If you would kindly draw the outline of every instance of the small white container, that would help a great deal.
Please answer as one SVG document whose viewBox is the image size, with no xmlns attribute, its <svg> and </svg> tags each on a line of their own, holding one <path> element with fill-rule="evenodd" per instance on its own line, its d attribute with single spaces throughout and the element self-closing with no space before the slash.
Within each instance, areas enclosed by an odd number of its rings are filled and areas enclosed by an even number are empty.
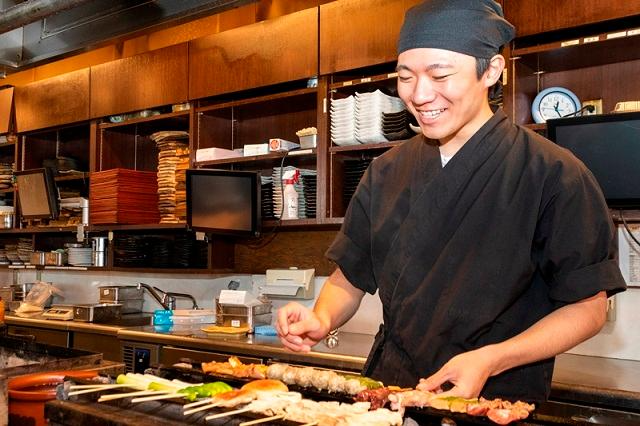
<svg viewBox="0 0 640 426">
<path fill-rule="evenodd" d="M 317 134 L 312 134 L 314 135 L 300 136 L 299 137 L 300 145 L 300 149 L 307 149 L 316 148 L 317 144 Z"/>
</svg>

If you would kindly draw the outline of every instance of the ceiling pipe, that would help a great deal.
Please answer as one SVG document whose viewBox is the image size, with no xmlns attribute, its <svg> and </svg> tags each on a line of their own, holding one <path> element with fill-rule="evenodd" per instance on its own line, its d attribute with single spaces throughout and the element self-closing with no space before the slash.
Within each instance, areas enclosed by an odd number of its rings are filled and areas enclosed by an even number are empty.
<svg viewBox="0 0 640 426">
<path fill-rule="evenodd" d="M 90 1 L 91 0 L 28 0 L 24 2 L 0 11 L 0 34 L 7 32 L 25 25 L 39 20 L 64 10 L 69 9 Z"/>
</svg>

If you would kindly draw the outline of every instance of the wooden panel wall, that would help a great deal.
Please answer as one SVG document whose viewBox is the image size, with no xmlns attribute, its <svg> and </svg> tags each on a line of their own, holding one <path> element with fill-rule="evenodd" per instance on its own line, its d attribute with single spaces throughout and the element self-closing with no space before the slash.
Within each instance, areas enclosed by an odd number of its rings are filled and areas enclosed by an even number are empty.
<svg viewBox="0 0 640 426">
<path fill-rule="evenodd" d="M 533 1 L 521 0 L 504 0 L 504 9 L 505 15 L 510 22 L 515 25 L 518 37 L 600 22 L 607 20 L 640 15 L 640 0 L 550 0 L 537 0 Z"/>
<path fill-rule="evenodd" d="M 14 88 L 12 87 L 0 89 L 0 134 L 8 132 L 11 121 L 11 117 L 13 102 L 13 98 Z"/>
<path fill-rule="evenodd" d="M 81 121 L 89 119 L 89 102 L 90 70 L 87 68 L 82 70 L 72 72 L 56 77 L 43 80 L 24 86 L 15 88 L 15 104 L 17 131 L 22 132 Z"/>
<path fill-rule="evenodd" d="M 327 74 L 365 66 L 393 61 L 397 58 L 396 47 L 400 29 L 403 21 L 405 12 L 412 6 L 420 2 L 420 0 L 342 0 L 320 6 L 320 74 Z"/>
<path fill-rule="evenodd" d="M 183 102 L 188 99 L 188 43 L 175 45 L 131 57 L 91 67 L 91 117 L 95 118 L 165 105 Z"/>
<path fill-rule="evenodd" d="M 263 229 L 264 234 L 263 241 L 270 241 L 267 245 L 253 244 L 236 244 L 235 253 L 235 271 L 241 273 L 264 274 L 266 269 L 296 267 L 301 269 L 316 268 L 316 276 L 327 276 L 335 270 L 335 265 L 323 256 L 335 237 L 338 231 L 299 231 L 279 231 L 271 241 L 272 234 L 267 234 L 269 229 Z"/>
<path fill-rule="evenodd" d="M 317 74 L 318 68 L 317 7 L 294 13 L 274 19 L 230 30 L 191 41 L 189 49 L 189 98 L 194 99 L 306 78 Z"/>
</svg>

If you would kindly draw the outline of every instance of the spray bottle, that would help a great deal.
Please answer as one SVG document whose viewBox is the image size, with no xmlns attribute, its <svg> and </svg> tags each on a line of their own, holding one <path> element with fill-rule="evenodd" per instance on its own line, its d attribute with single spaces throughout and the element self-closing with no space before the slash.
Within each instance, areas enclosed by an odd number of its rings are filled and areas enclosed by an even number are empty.
<svg viewBox="0 0 640 426">
<path fill-rule="evenodd" d="M 283 175 L 284 190 L 283 197 L 283 211 L 281 219 L 285 220 L 290 219 L 298 219 L 298 195 L 294 185 L 299 179 L 299 169 L 287 170 Z"/>
</svg>

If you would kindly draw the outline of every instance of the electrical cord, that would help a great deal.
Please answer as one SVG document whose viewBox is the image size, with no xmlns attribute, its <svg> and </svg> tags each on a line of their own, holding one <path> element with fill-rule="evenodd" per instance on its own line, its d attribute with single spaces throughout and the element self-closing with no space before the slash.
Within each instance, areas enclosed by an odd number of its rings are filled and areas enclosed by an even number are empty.
<svg viewBox="0 0 640 426">
<path fill-rule="evenodd" d="M 624 217 L 622 208 L 619 211 L 620 217 L 623 223 L 623 225 L 628 234 L 635 243 L 639 246 L 640 246 L 640 242 L 632 233 Z"/>
<path fill-rule="evenodd" d="M 562 116 L 562 118 L 570 117 L 574 116 L 583 115 L 581 114 L 585 111 L 592 113 L 596 110 L 594 105 L 586 105 L 579 109 L 579 110 L 569 114 Z"/>
<path fill-rule="evenodd" d="M 270 244 L 273 240 L 277 234 L 276 231 L 281 226 L 282 222 L 282 218 L 284 211 L 284 195 L 283 172 L 284 162 L 288 155 L 289 151 L 284 151 L 284 154 L 281 160 L 280 165 L 279 171 L 280 183 L 280 192 L 282 197 L 282 201 L 281 206 L 279 217 L 276 223 L 271 230 L 260 235 L 257 241 L 252 243 L 248 243 L 242 244 L 248 247 L 256 249 L 262 248 Z M 265 239 L 268 235 L 269 239 Z"/>
</svg>

